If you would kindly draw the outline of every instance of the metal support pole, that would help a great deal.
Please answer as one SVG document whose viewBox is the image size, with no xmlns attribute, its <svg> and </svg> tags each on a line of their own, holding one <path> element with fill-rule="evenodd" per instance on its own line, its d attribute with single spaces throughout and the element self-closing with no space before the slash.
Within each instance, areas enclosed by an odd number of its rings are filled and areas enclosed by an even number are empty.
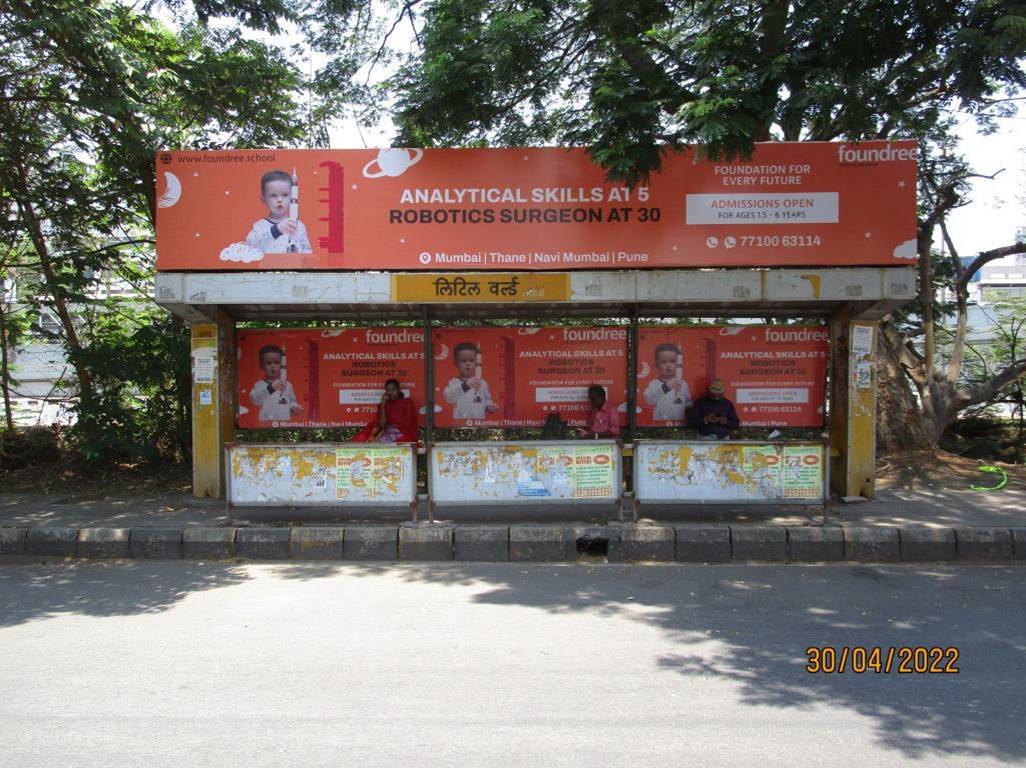
<svg viewBox="0 0 1026 768">
<path fill-rule="evenodd" d="M 425 436 L 425 444 L 430 446 L 433 440 L 434 416 L 434 383 L 432 330 L 429 305 L 425 304 L 422 308 L 422 325 L 424 337 L 423 348 L 424 352 L 425 410 L 426 419 Z"/>
<path fill-rule="evenodd" d="M 639 339 L 638 318 L 638 308 L 636 304 L 632 306 L 628 339 L 627 401 L 627 433 L 623 443 L 632 443 L 636 438 L 636 427 L 637 373 L 638 368 L 637 364 Z"/>
</svg>

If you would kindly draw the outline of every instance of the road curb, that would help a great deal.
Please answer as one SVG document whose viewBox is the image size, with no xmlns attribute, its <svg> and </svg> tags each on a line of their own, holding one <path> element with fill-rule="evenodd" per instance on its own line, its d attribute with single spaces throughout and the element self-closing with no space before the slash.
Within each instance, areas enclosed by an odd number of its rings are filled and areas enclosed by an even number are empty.
<svg viewBox="0 0 1026 768">
<path fill-rule="evenodd" d="M 630 525 L 623 528 L 621 532 L 621 555 L 623 560 L 629 562 L 671 562 L 675 559 L 676 537 L 675 529 L 671 526 L 647 525 Z"/>
<path fill-rule="evenodd" d="M 875 526 L 667 525 L 451 525 L 406 523 L 401 525 L 351 525 L 340 527 L 247 528 L 191 526 L 181 528 L 51 527 L 0 527 L 0 562 L 10 563 L 50 558 L 107 559 L 225 559 L 314 561 L 533 562 L 663 562 L 696 563 L 795 562 L 919 563 L 924 562 L 1026 564 L 1026 527 L 972 527 L 948 528 Z"/>
</svg>

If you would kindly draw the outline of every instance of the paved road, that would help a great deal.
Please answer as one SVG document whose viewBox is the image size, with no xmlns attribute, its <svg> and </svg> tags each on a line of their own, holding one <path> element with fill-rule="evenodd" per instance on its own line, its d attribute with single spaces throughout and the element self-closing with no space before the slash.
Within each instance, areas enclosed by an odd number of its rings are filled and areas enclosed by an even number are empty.
<svg viewBox="0 0 1026 768">
<path fill-rule="evenodd" d="M 0 567 L 0 653 L 3 681 L 0 699 L 0 764 L 14 766 L 389 766 L 662 766 L 711 765 L 977 766 L 1026 763 L 1026 570 L 1020 567 L 709 566 L 349 565 L 256 565 L 139 562 Z M 812 644 L 957 645 L 961 650 L 959 675 L 810 675 L 803 671 L 804 649 Z"/>
</svg>

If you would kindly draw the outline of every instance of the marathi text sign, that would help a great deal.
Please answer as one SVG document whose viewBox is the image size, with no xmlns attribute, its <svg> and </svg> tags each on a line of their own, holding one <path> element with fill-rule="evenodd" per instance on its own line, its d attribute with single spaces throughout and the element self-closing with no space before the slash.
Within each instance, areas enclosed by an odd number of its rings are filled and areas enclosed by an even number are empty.
<svg viewBox="0 0 1026 768">
<path fill-rule="evenodd" d="M 491 273 L 487 275 L 455 276 L 448 274 L 398 274 L 391 277 L 392 300 L 397 302 L 480 303 L 510 303 L 567 301 L 570 297 L 570 282 L 568 274 L 543 273 Z"/>
<path fill-rule="evenodd" d="M 583 426 L 588 408 L 587 391 L 590 385 L 602 386 L 613 405 L 620 411 L 622 423 L 626 424 L 626 357 L 627 329 L 615 327 L 513 327 L 507 328 L 460 328 L 438 329 L 433 332 L 435 424 L 444 427 L 477 426 L 514 427 L 541 425 L 551 413 L 557 413 L 572 425 Z"/>
<path fill-rule="evenodd" d="M 662 170 L 642 186 L 630 188 L 610 183 L 582 149 L 262 150 L 158 153 L 157 267 L 161 270 L 546 270 L 740 266 L 891 265 L 911 263 L 916 257 L 915 143 L 864 142 L 860 144 L 775 142 L 757 145 L 752 159 L 718 163 L 698 156 L 693 148 L 664 156 Z"/>
<path fill-rule="evenodd" d="M 738 325 L 734 326 L 643 326 L 639 332 L 637 391 L 638 426 L 677 426 L 683 424 L 686 408 L 707 392 L 708 384 L 714 377 L 723 379 L 726 386 L 725 396 L 733 402 L 742 426 L 820 427 L 824 422 L 825 382 L 830 334 L 825 326 Z"/>
<path fill-rule="evenodd" d="M 241 330 L 237 333 L 238 356 L 238 427 L 243 428 L 291 427 L 364 426 L 376 414 L 386 379 L 397 378 L 406 396 L 413 398 L 419 411 L 424 405 L 423 330 L 408 328 L 360 328 L 343 330 L 333 329 Z"/>
</svg>

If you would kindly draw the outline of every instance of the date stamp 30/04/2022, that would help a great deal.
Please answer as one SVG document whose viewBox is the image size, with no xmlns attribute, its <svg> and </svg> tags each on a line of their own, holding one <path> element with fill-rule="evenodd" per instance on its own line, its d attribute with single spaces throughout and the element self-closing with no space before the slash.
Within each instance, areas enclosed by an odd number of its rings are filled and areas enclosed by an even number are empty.
<svg viewBox="0 0 1026 768">
<path fill-rule="evenodd" d="M 911 674 L 959 674 L 959 669 L 957 665 L 960 655 L 958 647 L 924 646 L 810 646 L 804 651 L 808 661 L 804 668 L 807 673 L 827 673 L 882 674 L 886 673 Z"/>
</svg>

